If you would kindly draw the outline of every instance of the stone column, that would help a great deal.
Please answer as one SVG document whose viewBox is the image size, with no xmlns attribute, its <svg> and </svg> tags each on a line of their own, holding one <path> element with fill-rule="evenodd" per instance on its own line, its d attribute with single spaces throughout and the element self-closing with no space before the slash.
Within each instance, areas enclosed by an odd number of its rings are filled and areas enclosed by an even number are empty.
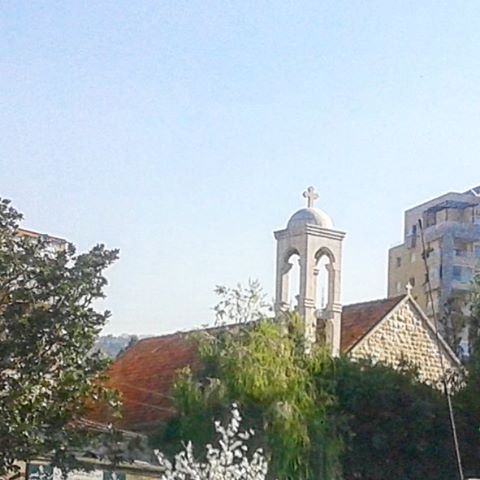
<svg viewBox="0 0 480 480">
<path fill-rule="evenodd" d="M 310 345 L 315 342 L 316 338 L 315 293 L 316 283 L 316 275 L 314 274 L 315 266 L 315 260 L 312 255 L 302 251 L 300 263 L 300 288 L 299 311 L 300 315 L 304 318 L 305 326 L 305 340 L 307 345 Z"/>
<path fill-rule="evenodd" d="M 282 251 L 278 247 L 277 251 L 276 282 L 275 310 L 277 313 L 288 310 L 289 306 L 289 272 L 293 265 L 286 260 L 285 259 Z"/>
</svg>

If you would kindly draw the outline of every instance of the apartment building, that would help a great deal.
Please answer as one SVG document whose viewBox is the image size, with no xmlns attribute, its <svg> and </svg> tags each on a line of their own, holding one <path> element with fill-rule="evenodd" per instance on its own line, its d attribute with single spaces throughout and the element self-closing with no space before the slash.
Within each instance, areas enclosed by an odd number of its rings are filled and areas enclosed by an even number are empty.
<svg viewBox="0 0 480 480">
<path fill-rule="evenodd" d="M 432 317 L 433 311 L 432 306 L 427 297 L 426 270 L 422 255 L 423 251 L 419 219 L 423 227 L 426 255 L 430 277 L 434 307 L 438 313 L 441 320 L 444 315 L 446 302 L 452 299 L 457 298 L 470 289 L 473 276 L 480 271 L 480 186 L 463 193 L 451 192 L 406 210 L 404 220 L 404 238 L 403 243 L 390 249 L 388 261 L 388 296 L 393 297 L 403 292 L 407 284 L 411 284 L 413 296 L 428 316 Z"/>
</svg>

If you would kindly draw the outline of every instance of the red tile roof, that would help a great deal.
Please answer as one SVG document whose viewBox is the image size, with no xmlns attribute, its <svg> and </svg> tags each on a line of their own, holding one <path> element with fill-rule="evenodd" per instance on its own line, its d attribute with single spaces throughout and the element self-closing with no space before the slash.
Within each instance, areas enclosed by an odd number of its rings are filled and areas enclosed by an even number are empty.
<svg viewBox="0 0 480 480">
<path fill-rule="evenodd" d="M 146 431 L 170 419 L 175 414 L 171 397 L 172 389 L 178 370 L 189 365 L 194 369 L 199 367 L 199 361 L 194 343 L 189 337 L 189 333 L 175 333 L 168 335 L 143 339 L 132 347 L 113 363 L 108 373 L 109 378 L 108 385 L 121 393 L 123 404 L 123 418 L 120 427 L 138 431 Z M 342 352 L 346 353 L 393 309 L 405 296 L 395 298 L 344 306 L 342 317 L 342 335 L 341 346 Z M 90 416 L 93 420 L 106 421 L 101 411 L 97 410 Z"/>
<path fill-rule="evenodd" d="M 360 303 L 344 306 L 342 312 L 341 347 L 342 353 L 347 353 L 373 328 L 396 306 L 405 298 L 405 294 L 401 296 L 368 302 Z"/>
<path fill-rule="evenodd" d="M 161 423 L 170 419 L 175 413 L 172 404 L 171 392 L 178 370 L 189 365 L 194 369 L 198 364 L 198 358 L 196 354 L 196 348 L 192 340 L 188 338 L 188 334 L 180 333 L 143 339 L 130 348 L 113 363 L 108 372 L 108 386 L 120 392 L 122 399 L 122 418 L 119 427 L 139 431 L 148 430 Z M 92 419 L 105 422 L 111 420 L 104 417 L 105 409 L 95 409 L 88 417 Z"/>
</svg>

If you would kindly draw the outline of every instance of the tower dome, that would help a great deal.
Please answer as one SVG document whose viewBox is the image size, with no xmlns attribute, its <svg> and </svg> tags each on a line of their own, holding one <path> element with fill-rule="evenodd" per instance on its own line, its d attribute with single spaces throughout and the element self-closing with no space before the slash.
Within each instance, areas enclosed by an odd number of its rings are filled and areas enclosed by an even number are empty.
<svg viewBox="0 0 480 480">
<path fill-rule="evenodd" d="M 324 228 L 329 229 L 333 229 L 333 222 L 331 218 L 326 213 L 321 210 L 317 208 L 309 207 L 311 208 L 303 208 L 294 213 L 288 222 L 287 227 L 288 230 L 292 230 L 297 229 L 307 224 L 314 225 Z"/>
<path fill-rule="evenodd" d="M 287 227 L 288 230 L 296 230 L 308 224 L 328 229 L 333 229 L 333 221 L 325 212 L 313 206 L 316 199 L 318 199 L 318 195 L 315 191 L 313 187 L 309 187 L 302 195 L 307 199 L 307 207 L 299 210 L 292 215 L 288 222 Z"/>
</svg>

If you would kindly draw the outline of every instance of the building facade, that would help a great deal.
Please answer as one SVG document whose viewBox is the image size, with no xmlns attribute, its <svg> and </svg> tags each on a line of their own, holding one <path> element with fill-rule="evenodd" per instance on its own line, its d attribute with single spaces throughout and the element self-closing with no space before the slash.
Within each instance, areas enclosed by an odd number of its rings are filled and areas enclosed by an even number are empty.
<svg viewBox="0 0 480 480">
<path fill-rule="evenodd" d="M 388 297 L 394 297 L 404 290 L 406 284 L 411 284 L 413 297 L 431 319 L 435 310 L 445 329 L 445 316 L 448 303 L 460 298 L 465 298 L 465 293 L 469 291 L 473 277 L 479 272 L 480 264 L 480 186 L 463 193 L 450 192 L 407 210 L 404 219 L 404 236 L 403 243 L 390 249 L 388 257 Z M 427 274 L 423 258 L 424 250 L 421 234 L 422 227 L 425 245 L 425 255 L 427 262 L 433 302 L 429 300 Z"/>
</svg>

